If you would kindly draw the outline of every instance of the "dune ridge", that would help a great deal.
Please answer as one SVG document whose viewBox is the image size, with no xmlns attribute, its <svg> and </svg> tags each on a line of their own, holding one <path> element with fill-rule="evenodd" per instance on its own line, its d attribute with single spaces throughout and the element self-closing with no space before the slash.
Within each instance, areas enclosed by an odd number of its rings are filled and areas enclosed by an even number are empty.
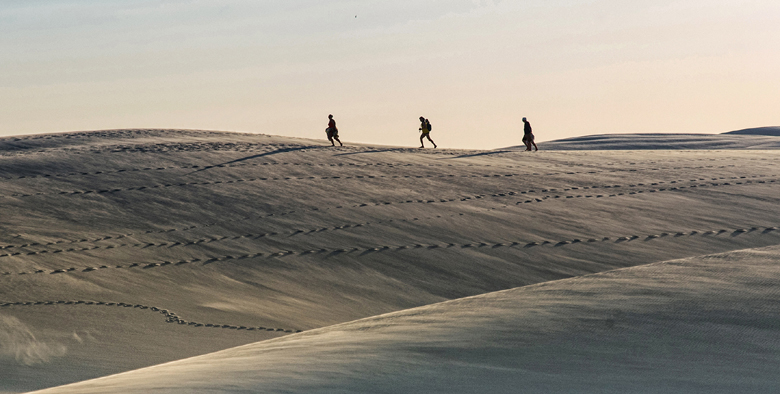
<svg viewBox="0 0 780 394">
<path fill-rule="evenodd" d="M 766 128 L 765 131 L 752 130 L 730 132 L 721 134 L 684 134 L 662 133 L 610 134 L 583 136 L 539 143 L 540 149 L 549 150 L 687 150 L 693 149 L 700 150 L 717 150 L 750 149 L 760 150 L 780 148 L 780 139 L 775 138 L 779 135 L 773 132 L 774 128 Z"/>
<path fill-rule="evenodd" d="M 773 127 L 763 127 L 743 129 L 724 133 L 725 134 L 750 135 L 778 136 L 780 136 L 780 127 L 775 126 Z"/>
</svg>

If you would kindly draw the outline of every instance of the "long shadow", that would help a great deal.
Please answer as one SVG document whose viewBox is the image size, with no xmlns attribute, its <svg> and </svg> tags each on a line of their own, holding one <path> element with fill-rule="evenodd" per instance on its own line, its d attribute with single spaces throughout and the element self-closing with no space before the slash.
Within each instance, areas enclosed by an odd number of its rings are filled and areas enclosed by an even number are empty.
<svg viewBox="0 0 780 394">
<path fill-rule="evenodd" d="M 445 159 L 452 159 L 465 158 L 483 156 L 496 154 L 507 153 L 515 152 L 517 151 L 504 150 L 501 150 L 497 151 L 491 151 L 472 154 L 463 155 L 447 158 Z"/>
<path fill-rule="evenodd" d="M 267 156 L 283 153 L 285 153 L 307 149 L 319 149 L 324 148 L 321 146 L 300 146 L 302 147 L 288 148 L 284 148 L 273 151 L 237 159 L 223 163 L 219 164 L 206 166 L 200 169 L 194 171 L 186 175 L 192 174 L 214 168 L 228 165 L 244 161 Z"/>
<path fill-rule="evenodd" d="M 361 154 L 368 153 L 398 152 L 407 152 L 417 150 L 414 148 L 389 148 L 385 149 L 378 149 L 363 151 L 343 153 L 337 154 L 333 156 L 344 156 Z M 447 160 L 462 158 L 474 157 L 481 156 L 497 154 L 506 153 L 511 153 L 517 151 L 507 150 L 501 150 L 497 151 L 493 151 L 483 152 L 472 154 L 463 155 L 451 157 L 441 158 Z"/>
<path fill-rule="evenodd" d="M 360 154 L 367 153 L 371 153 L 394 152 L 400 152 L 409 150 L 414 148 L 390 148 L 386 149 L 377 149 L 364 151 L 350 152 L 337 154 L 333 156 L 343 156 Z"/>
</svg>

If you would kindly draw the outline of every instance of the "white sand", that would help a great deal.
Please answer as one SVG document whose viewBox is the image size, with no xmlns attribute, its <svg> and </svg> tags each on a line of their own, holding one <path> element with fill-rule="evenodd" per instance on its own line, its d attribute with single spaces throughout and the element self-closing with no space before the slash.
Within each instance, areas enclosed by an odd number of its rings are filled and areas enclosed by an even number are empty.
<svg viewBox="0 0 780 394">
<path fill-rule="evenodd" d="M 479 392 L 502 393 L 530 392 L 591 393 L 693 393 L 774 392 L 780 383 L 780 327 L 777 320 L 780 313 L 780 246 L 648 265 L 530 286 L 427 306 L 316 330 L 168 364 L 50 390 L 45 393 L 192 393 L 300 392 L 313 393 L 424 393 Z"/>
<path fill-rule="evenodd" d="M 0 333 L 0 376 L 0 391 L 19 392 L 85 380 L 280 337 L 284 342 L 262 342 L 247 348 L 250 374 L 280 378 L 229 383 L 237 388 L 302 391 L 328 384 L 335 391 L 410 381 L 413 386 L 416 364 L 404 364 L 405 356 L 383 350 L 371 338 L 346 335 L 358 349 L 376 348 L 377 360 L 373 366 L 345 347 L 336 358 L 326 334 L 336 324 L 440 302 L 550 281 L 668 260 L 780 244 L 778 150 L 521 152 L 516 150 L 474 151 L 357 146 L 332 148 L 319 141 L 245 134 L 184 131 L 126 130 L 0 139 Z M 260 362 L 252 349 L 305 339 L 320 343 L 305 342 L 311 353 L 279 351 L 279 364 L 302 363 L 287 375 Z M 311 357 L 350 382 L 351 360 L 389 372 L 383 378 L 362 372 L 362 381 L 341 385 L 300 360 Z M 159 383 L 183 388 L 191 373 L 210 376 L 194 367 L 192 358 Z M 597 297 L 587 309 L 569 298 L 571 317 L 607 306 Z M 512 363 L 513 351 L 500 358 L 477 346 L 490 363 Z M 521 337 L 543 333 L 549 325 L 540 321 L 536 333 L 521 329 L 503 334 Z M 534 384 L 568 379 L 540 370 Z M 429 363 L 446 365 L 447 349 L 431 353 Z M 130 390 L 130 382 L 104 379 L 117 392 Z M 420 321 L 409 320 L 407 332 L 428 331 Z M 403 352 L 404 343 L 391 334 L 386 345 Z M 487 313 L 484 319 L 525 319 L 525 317 Z M 420 379 L 435 375 L 420 362 Z M 570 379 L 582 364 L 570 359 Z M 126 376 L 167 371 L 156 367 Z M 448 341 L 457 353 L 457 331 Z M 619 380 L 596 371 L 606 382 Z M 505 335 L 484 340 L 508 341 Z M 215 386 L 217 393 L 233 386 Z M 231 366 L 220 369 L 228 377 Z"/>
</svg>

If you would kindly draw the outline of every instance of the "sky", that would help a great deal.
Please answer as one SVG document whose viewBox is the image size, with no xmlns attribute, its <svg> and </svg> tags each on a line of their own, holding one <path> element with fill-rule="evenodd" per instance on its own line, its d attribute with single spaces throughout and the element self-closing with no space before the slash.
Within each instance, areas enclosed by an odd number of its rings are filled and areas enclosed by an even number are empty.
<svg viewBox="0 0 780 394">
<path fill-rule="evenodd" d="M 343 142 L 412 146 L 419 145 L 419 116 L 427 117 L 433 125 L 431 136 L 440 147 L 488 149 L 522 144 L 522 117 L 529 118 L 538 142 L 592 134 L 627 133 L 719 133 L 743 128 L 780 125 L 780 0 L 514 0 L 353 0 L 349 1 L 281 0 L 0 0 L 0 136 L 72 131 L 132 128 L 164 128 L 236 131 L 324 139 L 328 113 L 334 115 Z"/>
</svg>

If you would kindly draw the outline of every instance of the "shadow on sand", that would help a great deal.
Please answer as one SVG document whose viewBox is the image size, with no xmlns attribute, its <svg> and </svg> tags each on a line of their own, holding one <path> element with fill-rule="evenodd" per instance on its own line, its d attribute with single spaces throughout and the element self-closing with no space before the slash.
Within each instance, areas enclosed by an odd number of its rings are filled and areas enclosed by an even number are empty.
<svg viewBox="0 0 780 394">
<path fill-rule="evenodd" d="M 452 159 L 465 158 L 483 156 L 498 154 L 505 153 L 510 153 L 515 152 L 517 151 L 507 150 L 500 150 L 496 151 L 490 151 L 471 154 L 461 155 L 453 157 L 447 158 L 445 159 Z"/>
<path fill-rule="evenodd" d="M 362 151 L 343 153 L 337 154 L 333 156 L 344 156 L 361 154 L 370 153 L 399 152 L 401 153 L 405 152 L 416 151 L 420 148 L 389 148 L 385 149 L 377 149 Z M 512 153 L 518 151 L 510 150 L 500 150 L 496 151 L 490 151 L 470 154 L 466 154 L 452 157 L 441 158 L 447 160 L 462 158 L 476 157 L 481 156 L 491 155 L 505 153 Z"/>
<path fill-rule="evenodd" d="M 362 151 L 350 152 L 346 153 L 342 153 L 334 155 L 335 156 L 343 156 L 361 154 L 368 153 L 372 153 L 395 152 L 403 152 L 415 149 L 413 148 L 388 148 L 386 149 L 377 149 Z"/>
<path fill-rule="evenodd" d="M 200 169 L 194 171 L 188 174 L 187 175 L 207 170 L 216 167 L 220 167 L 244 161 L 262 157 L 269 156 L 282 153 L 287 153 L 307 149 L 320 149 L 325 147 L 315 145 L 313 146 L 303 146 L 291 148 L 286 148 L 278 149 L 273 151 L 241 158 L 219 164 L 212 165 L 206 166 Z"/>
</svg>

